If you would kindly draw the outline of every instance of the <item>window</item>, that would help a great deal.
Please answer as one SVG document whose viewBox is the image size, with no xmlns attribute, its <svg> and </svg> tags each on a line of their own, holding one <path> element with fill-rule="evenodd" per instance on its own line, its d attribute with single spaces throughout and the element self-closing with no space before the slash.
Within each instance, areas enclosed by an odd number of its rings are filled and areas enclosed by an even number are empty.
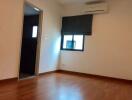
<svg viewBox="0 0 132 100">
<path fill-rule="evenodd" d="M 84 35 L 62 35 L 62 39 L 61 48 L 63 50 L 68 50 L 79 51 L 83 51 L 84 47 Z"/>
<path fill-rule="evenodd" d="M 32 33 L 32 38 L 37 38 L 38 28 L 38 26 L 33 26 Z"/>
<path fill-rule="evenodd" d="M 65 50 L 80 51 L 84 51 L 84 41 L 85 35 L 91 36 L 92 34 L 92 25 L 93 15 L 89 14 L 88 15 L 86 14 L 87 15 L 71 16 L 66 16 L 62 18 L 62 26 L 61 33 L 62 37 L 61 46 L 61 50 Z"/>
</svg>

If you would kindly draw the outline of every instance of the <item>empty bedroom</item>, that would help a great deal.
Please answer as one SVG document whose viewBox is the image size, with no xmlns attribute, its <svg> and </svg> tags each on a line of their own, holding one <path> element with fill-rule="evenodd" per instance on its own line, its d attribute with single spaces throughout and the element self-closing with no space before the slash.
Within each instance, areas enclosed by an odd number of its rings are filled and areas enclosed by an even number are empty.
<svg viewBox="0 0 132 100">
<path fill-rule="evenodd" d="M 0 19 L 0 89 L 0 100 L 132 100 L 132 0 L 1 0 L 0 5 L 0 10 L 1 14 Z"/>
</svg>

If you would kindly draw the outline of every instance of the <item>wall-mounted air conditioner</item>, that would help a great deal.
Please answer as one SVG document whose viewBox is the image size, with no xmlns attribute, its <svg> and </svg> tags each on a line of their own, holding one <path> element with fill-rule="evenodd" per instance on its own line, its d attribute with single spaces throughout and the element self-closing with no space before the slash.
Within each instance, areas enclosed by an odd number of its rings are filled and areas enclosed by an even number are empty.
<svg viewBox="0 0 132 100">
<path fill-rule="evenodd" d="M 99 3 L 101 2 L 97 3 L 89 3 L 88 5 L 88 3 L 83 7 L 83 11 L 81 12 L 88 14 L 94 14 L 107 13 L 108 11 L 108 3 L 104 2 Z"/>
</svg>

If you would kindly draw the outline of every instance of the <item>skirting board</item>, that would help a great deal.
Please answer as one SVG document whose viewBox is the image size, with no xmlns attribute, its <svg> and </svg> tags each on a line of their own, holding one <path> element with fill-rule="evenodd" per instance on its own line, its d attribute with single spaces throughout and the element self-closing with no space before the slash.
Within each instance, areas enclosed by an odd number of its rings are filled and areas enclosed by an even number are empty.
<svg viewBox="0 0 132 100">
<path fill-rule="evenodd" d="M 40 73 L 39 76 L 45 75 L 58 72 L 58 70 L 53 70 L 55 71 L 43 72 L 45 73 Z"/>
<path fill-rule="evenodd" d="M 132 84 L 132 80 L 123 79 L 110 77 L 106 76 L 96 75 L 83 73 L 70 71 L 64 70 L 58 70 L 55 72 L 60 73 L 69 74 L 78 76 L 83 77 L 92 78 L 94 78 L 98 79 L 96 78 L 103 80 L 113 81 L 117 81 L 121 82 L 128 83 Z"/>
<path fill-rule="evenodd" d="M 2 80 L 0 80 L 0 83 L 4 83 L 13 82 L 17 82 L 18 80 L 18 78 L 16 76 L 15 78 L 11 78 Z"/>
<path fill-rule="evenodd" d="M 101 80 L 115 81 L 118 82 L 118 81 L 121 82 L 132 84 L 132 80 L 122 79 L 110 77 L 97 75 L 83 73 L 70 71 L 64 70 L 57 70 L 48 72 L 42 73 L 40 73 L 39 76 L 48 75 L 48 74 L 57 73 L 67 74 L 74 75 L 81 77 L 92 78 L 96 78 L 97 80 L 97 78 Z M 0 80 L 0 83 L 13 82 L 19 81 L 18 80 L 18 78 L 12 78 L 8 79 Z"/>
</svg>

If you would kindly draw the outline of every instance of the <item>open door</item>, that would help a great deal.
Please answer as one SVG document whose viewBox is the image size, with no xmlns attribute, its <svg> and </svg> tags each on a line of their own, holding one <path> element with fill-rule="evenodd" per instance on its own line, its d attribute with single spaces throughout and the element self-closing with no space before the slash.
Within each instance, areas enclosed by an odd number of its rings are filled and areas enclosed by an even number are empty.
<svg viewBox="0 0 132 100">
<path fill-rule="evenodd" d="M 40 42 L 41 38 L 40 40 L 41 34 L 40 36 L 41 25 L 41 21 L 42 11 L 38 8 L 26 2 L 25 1 L 24 8 L 24 12 L 23 29 L 23 34 L 22 38 L 21 55 L 20 63 L 19 74 L 19 79 L 27 78 L 29 77 L 36 76 L 38 72 L 37 71 L 38 69 L 39 55 Z"/>
</svg>

